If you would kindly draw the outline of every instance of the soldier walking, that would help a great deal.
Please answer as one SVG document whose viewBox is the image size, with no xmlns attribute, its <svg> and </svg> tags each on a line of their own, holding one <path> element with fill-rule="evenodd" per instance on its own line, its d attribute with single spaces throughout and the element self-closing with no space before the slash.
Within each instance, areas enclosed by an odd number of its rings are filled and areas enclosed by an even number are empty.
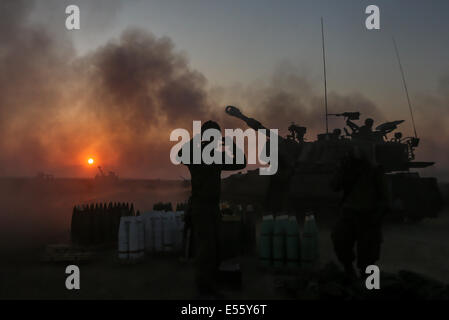
<svg viewBox="0 0 449 320">
<path fill-rule="evenodd" d="M 388 200 L 384 174 L 380 167 L 373 165 L 363 153 L 358 149 L 344 157 L 331 183 L 334 191 L 344 191 L 340 206 L 340 215 L 332 233 L 332 239 L 335 252 L 346 273 L 351 277 L 357 277 L 353 264 L 355 260 L 361 276 L 365 275 L 366 267 L 377 262 L 380 256 L 382 237 L 381 227 L 383 217 L 387 209 Z"/>
</svg>

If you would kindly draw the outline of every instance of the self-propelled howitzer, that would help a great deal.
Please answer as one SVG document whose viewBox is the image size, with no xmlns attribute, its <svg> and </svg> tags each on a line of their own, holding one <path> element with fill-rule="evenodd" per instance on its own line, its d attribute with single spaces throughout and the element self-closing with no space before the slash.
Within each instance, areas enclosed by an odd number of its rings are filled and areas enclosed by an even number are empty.
<svg viewBox="0 0 449 320">
<path fill-rule="evenodd" d="M 310 142 L 304 140 L 305 128 L 294 124 L 289 127 L 290 134 L 285 137 L 279 137 L 279 172 L 274 176 L 260 176 L 257 170 L 237 174 L 224 179 L 222 185 L 222 199 L 242 204 L 249 203 L 259 205 L 264 211 L 287 211 L 304 212 L 312 209 L 318 214 L 333 211 L 337 208 L 341 195 L 331 190 L 330 181 L 343 157 L 357 150 L 364 153 L 372 163 L 383 168 L 388 186 L 390 207 L 390 219 L 418 221 L 425 217 L 436 217 L 442 205 L 441 195 L 435 178 L 423 178 L 414 170 L 433 166 L 433 162 L 415 162 L 415 149 L 419 146 L 420 140 L 414 137 L 402 137 L 401 132 L 395 132 L 402 121 L 387 122 L 376 127 L 374 131 L 362 134 L 361 128 L 353 122 L 361 116 L 358 112 L 348 112 L 336 115 L 345 118 L 347 127 L 342 130 L 336 129 L 331 133 L 318 134 L 317 140 Z M 245 116 L 236 107 L 226 107 L 226 113 L 242 120 L 254 130 L 265 128 L 259 121 Z"/>
</svg>

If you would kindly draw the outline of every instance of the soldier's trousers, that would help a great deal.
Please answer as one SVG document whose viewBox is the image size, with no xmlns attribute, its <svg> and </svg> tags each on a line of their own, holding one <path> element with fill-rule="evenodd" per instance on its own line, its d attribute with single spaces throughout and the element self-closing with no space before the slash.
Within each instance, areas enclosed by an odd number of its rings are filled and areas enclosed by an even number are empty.
<svg viewBox="0 0 449 320">
<path fill-rule="evenodd" d="M 379 259 L 382 240 L 381 219 L 375 212 L 369 212 L 350 209 L 343 209 L 332 233 L 332 239 L 336 255 L 340 262 L 345 266 L 352 264 L 357 256 L 357 267 L 364 272 L 367 266 L 375 264 Z M 356 249 L 357 255 L 353 250 Z"/>
<path fill-rule="evenodd" d="M 219 228 L 220 218 L 219 207 L 217 203 L 206 203 L 192 203 L 192 221 L 195 246 L 195 280 L 197 287 L 200 292 L 206 292 L 214 291 L 216 286 L 215 280 L 217 275 L 219 264 Z"/>
</svg>

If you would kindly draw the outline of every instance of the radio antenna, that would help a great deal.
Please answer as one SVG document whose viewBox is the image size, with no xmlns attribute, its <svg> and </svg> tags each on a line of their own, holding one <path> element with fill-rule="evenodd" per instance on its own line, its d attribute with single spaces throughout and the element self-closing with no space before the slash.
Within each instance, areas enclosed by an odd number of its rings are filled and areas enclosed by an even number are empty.
<svg viewBox="0 0 449 320">
<path fill-rule="evenodd" d="M 324 26 L 323 17 L 321 17 L 321 23 L 322 43 L 322 51 L 323 59 L 324 79 L 324 91 L 325 105 L 326 125 L 326 134 L 330 133 L 329 132 L 328 121 L 328 108 L 327 89 L 327 80 L 326 65 L 325 46 L 324 30 Z"/>
<path fill-rule="evenodd" d="M 418 138 L 415 124 L 413 111 L 408 89 L 405 76 L 398 49 L 397 44 L 394 37 L 393 36 L 393 41 L 396 54 L 401 74 L 406 95 L 410 113 L 411 115 L 412 123 L 414 131 L 415 138 Z"/>
</svg>

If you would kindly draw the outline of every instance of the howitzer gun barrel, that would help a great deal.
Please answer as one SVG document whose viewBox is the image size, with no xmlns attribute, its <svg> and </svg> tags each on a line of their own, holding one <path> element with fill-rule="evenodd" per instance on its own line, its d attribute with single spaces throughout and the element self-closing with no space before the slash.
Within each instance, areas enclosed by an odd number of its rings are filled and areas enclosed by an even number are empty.
<svg viewBox="0 0 449 320">
<path fill-rule="evenodd" d="M 327 114 L 330 116 L 344 117 L 349 119 L 350 120 L 359 120 L 360 118 L 360 113 L 358 112 L 344 112 L 346 113 L 334 114 Z"/>
<path fill-rule="evenodd" d="M 225 112 L 229 115 L 240 119 L 244 121 L 248 126 L 249 127 L 255 130 L 255 131 L 262 130 L 265 135 L 271 139 L 275 137 L 279 139 L 279 143 L 283 143 L 286 139 L 277 134 L 279 133 L 274 133 L 272 130 L 268 129 L 264 126 L 258 121 L 252 118 L 250 118 L 241 113 L 241 111 L 237 108 L 233 106 L 228 106 L 225 108 Z"/>
<path fill-rule="evenodd" d="M 233 106 L 228 106 L 225 108 L 225 112 L 229 115 L 238 118 L 242 120 L 251 128 L 255 130 L 264 129 L 266 129 L 260 122 L 252 118 L 249 118 L 243 114 L 241 112 L 239 109 Z"/>
</svg>

